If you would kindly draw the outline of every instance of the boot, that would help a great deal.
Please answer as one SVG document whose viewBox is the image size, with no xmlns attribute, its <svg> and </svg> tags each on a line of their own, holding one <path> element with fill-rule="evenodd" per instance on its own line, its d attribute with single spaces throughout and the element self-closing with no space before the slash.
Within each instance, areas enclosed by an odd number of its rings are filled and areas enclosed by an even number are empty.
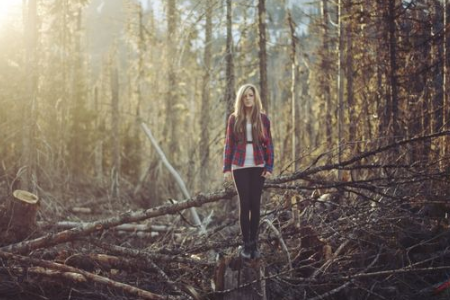
<svg viewBox="0 0 450 300">
<path fill-rule="evenodd" d="M 261 254 L 259 250 L 258 251 L 258 246 L 256 240 L 253 240 L 250 245 L 250 251 L 252 260 L 253 259 L 257 259 L 261 257 Z"/>
<path fill-rule="evenodd" d="M 240 254 L 242 258 L 246 259 L 250 259 L 252 255 L 250 243 L 245 241 L 243 246 L 240 246 Z"/>
</svg>

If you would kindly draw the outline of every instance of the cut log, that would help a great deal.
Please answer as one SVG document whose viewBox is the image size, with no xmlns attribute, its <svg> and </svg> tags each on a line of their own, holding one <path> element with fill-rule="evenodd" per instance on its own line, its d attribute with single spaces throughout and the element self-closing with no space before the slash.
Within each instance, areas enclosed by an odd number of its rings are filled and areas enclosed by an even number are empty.
<svg viewBox="0 0 450 300">
<path fill-rule="evenodd" d="M 219 299 L 224 300 L 232 300 L 236 299 L 245 300 L 266 300 L 265 281 L 261 279 L 264 275 L 264 266 L 260 259 L 256 260 L 250 260 L 242 259 L 237 253 L 231 257 L 222 257 L 219 261 L 216 267 L 215 282 L 215 288 L 220 296 Z"/>
<path fill-rule="evenodd" d="M 37 228 L 36 217 L 39 206 L 39 198 L 34 194 L 21 190 L 16 190 L 6 204 L 5 209 L 2 213 L 2 220 L 0 223 L 0 228 L 1 232 L 0 239 L 1 243 L 11 243 L 21 241 L 30 236 Z"/>
</svg>

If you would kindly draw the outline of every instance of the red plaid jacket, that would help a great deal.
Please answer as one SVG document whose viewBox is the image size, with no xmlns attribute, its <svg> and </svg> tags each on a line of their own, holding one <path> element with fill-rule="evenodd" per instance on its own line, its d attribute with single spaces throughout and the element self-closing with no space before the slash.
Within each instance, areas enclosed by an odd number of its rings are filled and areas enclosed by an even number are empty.
<svg viewBox="0 0 450 300">
<path fill-rule="evenodd" d="M 243 166 L 245 161 L 246 143 L 246 139 L 245 132 L 241 134 L 235 135 L 234 130 L 235 117 L 233 113 L 229 118 L 228 121 L 225 146 L 223 158 L 224 162 L 223 165 L 223 172 L 231 171 L 232 164 L 239 166 Z M 260 146 L 253 142 L 254 160 L 256 165 L 264 164 L 265 170 L 272 173 L 273 171 L 274 151 L 270 128 L 270 121 L 266 114 L 261 114 L 261 117 L 265 134 L 265 138 L 260 142 Z"/>
</svg>

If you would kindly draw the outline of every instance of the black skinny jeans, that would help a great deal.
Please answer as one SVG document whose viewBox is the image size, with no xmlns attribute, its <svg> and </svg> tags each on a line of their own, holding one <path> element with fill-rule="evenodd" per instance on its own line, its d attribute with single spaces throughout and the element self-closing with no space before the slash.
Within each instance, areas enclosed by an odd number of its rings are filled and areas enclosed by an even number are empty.
<svg viewBox="0 0 450 300">
<path fill-rule="evenodd" d="M 240 225 L 244 243 L 247 243 L 253 241 L 257 241 L 260 216 L 260 207 L 263 184 L 264 184 L 265 178 L 261 176 L 264 170 L 262 167 L 251 167 L 249 168 L 245 168 L 233 170 L 233 176 L 239 197 L 240 207 Z"/>
</svg>

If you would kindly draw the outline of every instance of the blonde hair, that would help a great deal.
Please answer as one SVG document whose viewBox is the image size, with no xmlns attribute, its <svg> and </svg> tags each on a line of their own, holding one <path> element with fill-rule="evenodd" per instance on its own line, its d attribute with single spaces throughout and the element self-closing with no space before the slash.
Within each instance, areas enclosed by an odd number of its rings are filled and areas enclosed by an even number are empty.
<svg viewBox="0 0 450 300">
<path fill-rule="evenodd" d="M 261 99 L 258 91 L 256 87 L 252 84 L 245 84 L 240 87 L 236 96 L 234 116 L 235 118 L 234 131 L 236 135 L 241 134 L 245 132 L 246 120 L 245 108 L 243 99 L 244 95 L 248 89 L 252 90 L 254 94 L 254 104 L 251 111 L 250 116 L 252 127 L 252 132 L 253 140 L 259 145 L 261 139 L 265 138 L 265 135 L 262 124 L 261 114 L 263 111 Z"/>
</svg>

